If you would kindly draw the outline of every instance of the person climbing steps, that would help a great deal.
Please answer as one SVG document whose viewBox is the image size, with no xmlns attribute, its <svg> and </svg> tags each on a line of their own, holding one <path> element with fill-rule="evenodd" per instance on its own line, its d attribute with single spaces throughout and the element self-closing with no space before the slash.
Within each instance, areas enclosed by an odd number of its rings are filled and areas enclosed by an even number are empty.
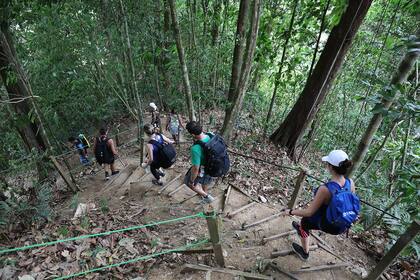
<svg viewBox="0 0 420 280">
<path fill-rule="evenodd" d="M 209 133 L 205 134 L 203 131 L 201 126 L 198 122 L 190 121 L 186 126 L 187 131 L 191 134 L 195 141 L 191 148 L 191 163 L 192 165 L 185 176 L 184 181 L 185 184 L 202 197 L 202 203 L 211 203 L 216 199 L 208 193 L 208 189 L 213 177 L 220 177 L 225 175 L 229 169 L 230 164 L 227 152 L 227 148 L 223 140 L 220 136 Z"/>
<path fill-rule="evenodd" d="M 150 139 L 146 145 L 146 150 L 147 154 L 145 160 L 141 166 L 144 168 L 150 167 L 151 172 L 155 179 L 152 180 L 152 183 L 159 186 L 163 185 L 161 178 L 165 176 L 165 174 L 161 168 L 168 168 L 172 166 L 175 162 L 176 158 L 176 152 L 172 145 L 174 142 L 165 136 L 159 133 L 157 133 L 155 128 L 150 124 L 145 124 L 144 127 L 144 131 L 146 135 Z"/>
<path fill-rule="evenodd" d="M 353 223 L 357 221 L 360 210 L 360 201 L 358 197 L 355 193 L 355 186 L 353 181 L 345 176 L 352 163 L 345 152 L 341 150 L 333 150 L 326 156 L 322 157 L 322 161 L 326 163 L 326 167 L 331 176 L 331 180 L 315 189 L 314 199 L 310 202 L 310 206 L 305 209 L 285 209 L 282 215 L 294 215 L 302 217 L 300 224 L 294 221 L 291 224 L 296 231 L 301 240 L 301 245 L 292 242 L 292 249 L 302 260 L 306 261 L 309 257 L 309 238 L 311 230 L 320 230 L 329 234 L 338 235 L 348 231 Z"/>
<path fill-rule="evenodd" d="M 118 154 L 116 148 L 112 139 L 108 138 L 106 129 L 101 128 L 99 132 L 100 135 L 95 139 L 94 150 L 95 157 L 98 164 L 104 167 L 105 171 L 105 180 L 109 180 L 111 176 L 118 174 L 119 172 L 115 167 L 115 159 Z"/>
</svg>

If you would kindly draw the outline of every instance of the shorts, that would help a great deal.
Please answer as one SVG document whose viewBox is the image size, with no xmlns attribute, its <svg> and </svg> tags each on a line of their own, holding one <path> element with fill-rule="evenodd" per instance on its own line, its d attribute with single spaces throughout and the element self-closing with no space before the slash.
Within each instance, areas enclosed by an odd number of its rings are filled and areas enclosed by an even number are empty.
<svg viewBox="0 0 420 280">
<path fill-rule="evenodd" d="M 113 157 L 111 157 L 107 159 L 96 158 L 97 163 L 101 165 L 104 164 L 113 164 L 115 162 L 115 158 Z"/>
<path fill-rule="evenodd" d="M 340 228 L 337 227 L 330 224 L 326 219 L 326 207 L 322 207 L 321 209 L 316 212 L 313 216 L 309 217 L 303 217 L 301 220 L 301 230 L 305 232 L 300 234 L 300 236 L 304 235 L 309 236 L 310 230 L 320 230 L 329 234 L 336 235 L 340 234 L 341 232 Z"/>
<path fill-rule="evenodd" d="M 170 134 L 173 135 L 178 135 L 180 131 L 179 128 L 180 127 L 174 127 L 170 126 L 169 129 Z"/>
<path fill-rule="evenodd" d="M 209 185 L 213 180 L 212 176 L 206 175 L 205 172 L 202 176 L 198 175 L 194 182 L 194 186 L 198 184 L 203 185 Z M 184 184 L 188 186 L 189 182 L 190 182 L 191 176 L 192 167 L 191 167 L 186 174 L 184 178 Z"/>
</svg>

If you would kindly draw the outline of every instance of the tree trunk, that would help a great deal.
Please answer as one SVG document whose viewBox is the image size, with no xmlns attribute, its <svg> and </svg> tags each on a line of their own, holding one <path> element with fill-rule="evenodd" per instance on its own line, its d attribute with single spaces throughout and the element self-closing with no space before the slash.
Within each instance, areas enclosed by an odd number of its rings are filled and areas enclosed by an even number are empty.
<svg viewBox="0 0 420 280">
<path fill-rule="evenodd" d="M 257 39 L 259 24 L 260 11 L 261 7 L 260 0 L 254 0 L 250 20 L 250 26 L 246 42 L 246 47 L 243 46 L 246 21 L 250 4 L 250 0 L 241 0 L 236 34 L 232 68 L 232 73 L 228 99 L 229 103 L 226 108 L 224 121 L 221 133 L 228 143 L 232 132 L 234 124 L 241 109 L 247 86 Z"/>
<path fill-rule="evenodd" d="M 214 1 L 213 6 L 213 23 L 211 32 L 212 38 L 212 45 L 215 47 L 219 39 L 219 26 L 221 19 L 220 13 L 221 14 L 222 1 L 218 0 L 220 1 Z"/>
<path fill-rule="evenodd" d="M 172 24 L 174 35 L 176 42 L 178 56 L 182 72 L 184 89 L 187 103 L 187 107 L 190 121 L 195 121 L 196 119 L 194 109 L 190 83 L 187 66 L 186 64 L 184 50 L 180 34 L 178 20 L 177 21 L 176 9 L 174 0 L 167 0 L 168 4 L 169 4 L 172 21 Z"/>
<path fill-rule="evenodd" d="M 397 119 L 395 119 L 392 123 L 390 128 L 388 132 L 380 145 L 373 154 L 369 157 L 367 161 L 366 166 L 358 175 L 355 180 L 355 181 L 359 179 L 371 166 L 375 160 L 380 151 L 382 150 L 390 136 L 391 136 L 396 127 L 402 122 Z"/>
<path fill-rule="evenodd" d="M 21 98 L 21 101 L 11 104 L 16 114 L 21 118 L 26 119 L 25 125 L 17 127 L 18 132 L 22 139 L 28 151 L 34 149 L 40 152 L 44 152 L 51 147 L 49 140 L 45 131 L 39 111 L 35 103 L 34 97 L 28 80 L 16 56 L 16 52 L 13 44 L 12 37 L 10 33 L 8 23 L 3 21 L 0 25 L 0 76 L 7 91 L 10 99 L 17 99 Z M 40 179 L 44 179 L 45 175 L 38 169 Z"/>
<path fill-rule="evenodd" d="M 403 147 L 402 152 L 400 167 L 401 169 L 404 168 L 404 167 L 406 163 L 406 159 L 408 148 L 408 144 L 411 130 L 412 124 L 412 119 L 414 119 L 410 116 L 408 120 L 408 122 L 406 132 L 404 138 L 404 143 Z M 416 65 L 415 72 L 416 77 L 415 78 L 416 88 L 413 93 L 414 99 L 415 100 L 416 100 L 417 94 L 416 95 L 419 84 L 419 80 L 418 82 L 419 76 L 418 61 L 416 61 Z"/>
<path fill-rule="evenodd" d="M 409 73 L 417 59 L 420 54 L 420 37 L 418 33 L 414 43 L 410 43 L 409 49 L 400 63 L 398 68 L 391 80 L 391 88 L 387 93 L 386 91 L 387 96 L 382 99 L 382 103 L 380 104 L 381 110 L 385 111 L 389 109 L 397 96 L 397 88 L 400 84 L 406 80 Z M 373 115 L 368 126 L 363 135 L 358 145 L 358 147 L 353 157 L 353 165 L 349 172 L 348 176 L 352 175 L 359 167 L 363 161 L 365 157 L 373 138 L 373 137 L 381 124 L 383 119 L 383 114 L 379 112 Z"/>
<path fill-rule="evenodd" d="M 133 94 L 137 104 L 138 124 L 138 137 L 140 144 L 140 163 L 143 162 L 143 126 L 144 122 L 143 114 L 142 101 L 138 91 L 135 68 L 134 65 L 132 51 L 131 42 L 129 34 L 128 23 L 127 17 L 124 6 L 122 0 L 120 0 L 120 6 L 123 18 L 124 30 L 125 37 L 126 41 L 126 48 L 127 56 L 129 63 L 129 67 L 131 76 L 131 80 L 133 89 Z"/>
<path fill-rule="evenodd" d="M 295 149 L 297 144 L 303 135 L 307 127 L 311 122 L 315 116 L 327 93 L 330 85 L 333 81 L 337 73 L 340 68 L 353 39 L 367 12 L 373 0 L 354 0 L 349 2 L 345 12 L 342 16 L 338 25 L 333 28 L 322 53 L 310 77 L 297 101 L 292 109 L 278 129 L 271 135 L 270 139 L 276 144 L 287 148 L 287 152 L 289 156 L 294 157 Z"/>
<path fill-rule="evenodd" d="M 280 83 L 282 71 L 286 55 L 286 53 L 289 41 L 292 34 L 294 22 L 295 17 L 297 8 L 299 1 L 295 0 L 297 1 L 294 1 L 293 9 L 291 18 L 287 32 L 287 36 L 285 41 L 283 47 L 282 55 L 277 74 L 275 78 L 273 94 L 271 100 L 264 127 L 263 137 L 264 136 L 265 138 L 267 131 L 271 118 L 272 112 L 276 97 L 277 93 L 278 87 Z"/>
</svg>

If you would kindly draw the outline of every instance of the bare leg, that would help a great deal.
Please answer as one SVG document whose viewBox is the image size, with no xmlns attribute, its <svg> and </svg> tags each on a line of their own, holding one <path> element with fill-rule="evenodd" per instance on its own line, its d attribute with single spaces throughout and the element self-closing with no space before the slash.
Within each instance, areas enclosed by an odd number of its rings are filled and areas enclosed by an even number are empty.
<svg viewBox="0 0 420 280">
<path fill-rule="evenodd" d="M 110 164 L 110 168 L 111 172 L 115 172 L 115 163 L 111 163 L 113 164 Z"/>
<path fill-rule="evenodd" d="M 206 185 L 203 185 L 202 188 L 205 193 L 208 193 L 208 187 L 210 186 Z"/>
<path fill-rule="evenodd" d="M 301 237 L 301 243 L 303 248 L 305 252 L 305 253 L 309 253 L 309 236 L 306 238 Z"/>
<path fill-rule="evenodd" d="M 203 190 L 203 189 L 200 184 L 198 184 L 194 186 L 192 188 L 190 188 L 198 194 L 204 197 L 208 196 L 207 195 L 207 192 Z"/>
</svg>

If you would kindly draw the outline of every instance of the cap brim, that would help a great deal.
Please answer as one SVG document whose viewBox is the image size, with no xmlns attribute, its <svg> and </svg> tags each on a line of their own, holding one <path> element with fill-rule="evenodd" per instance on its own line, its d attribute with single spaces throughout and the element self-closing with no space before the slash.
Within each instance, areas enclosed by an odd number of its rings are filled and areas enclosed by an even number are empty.
<svg viewBox="0 0 420 280">
<path fill-rule="evenodd" d="M 324 156 L 323 158 L 322 156 L 322 161 L 324 162 L 328 162 L 329 160 L 328 156 Z"/>
</svg>

